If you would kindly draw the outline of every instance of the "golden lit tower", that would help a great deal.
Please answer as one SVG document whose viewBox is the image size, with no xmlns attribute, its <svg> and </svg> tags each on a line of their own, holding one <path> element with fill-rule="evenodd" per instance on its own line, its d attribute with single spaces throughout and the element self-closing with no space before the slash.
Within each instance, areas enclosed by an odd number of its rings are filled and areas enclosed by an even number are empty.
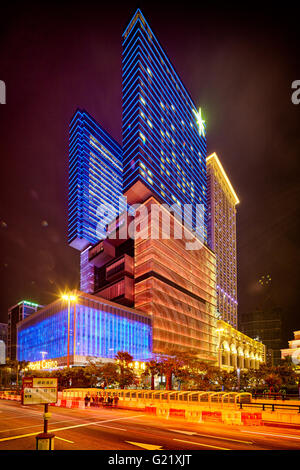
<svg viewBox="0 0 300 470">
<path fill-rule="evenodd" d="M 207 157 L 208 206 L 209 221 L 208 224 L 208 241 L 210 248 L 216 253 L 217 269 L 217 300 L 218 310 L 221 315 L 222 319 L 237 328 L 237 262 L 236 235 L 236 206 L 239 202 L 238 198 L 222 165 L 216 153 L 214 153 Z"/>
</svg>

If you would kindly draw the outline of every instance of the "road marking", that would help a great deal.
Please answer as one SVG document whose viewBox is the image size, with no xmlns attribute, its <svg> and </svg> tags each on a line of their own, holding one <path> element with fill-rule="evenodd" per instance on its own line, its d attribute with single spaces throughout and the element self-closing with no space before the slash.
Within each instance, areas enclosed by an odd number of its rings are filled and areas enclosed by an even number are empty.
<svg viewBox="0 0 300 470">
<path fill-rule="evenodd" d="M 184 431 L 180 430 L 168 429 L 168 431 L 175 432 L 188 435 L 197 435 L 197 432 Z"/>
<path fill-rule="evenodd" d="M 57 431 L 72 429 L 86 426 L 97 425 L 108 422 L 117 421 L 127 419 L 132 419 L 144 416 L 146 415 L 136 415 L 134 416 L 119 418 L 117 418 L 108 420 L 104 420 L 96 422 L 87 422 L 83 424 L 81 424 L 70 426 L 63 427 L 61 428 L 49 429 L 49 432 L 59 432 Z M 16 436 L 12 436 L 0 439 L 0 442 L 16 439 L 22 438 L 39 434 L 41 432 L 38 432 L 34 433 Z"/>
<path fill-rule="evenodd" d="M 175 441 L 191 444 L 204 447 L 208 447 L 217 449 L 222 450 L 232 450 L 230 449 L 224 448 L 210 445 L 206 444 L 202 444 L 190 441 L 183 440 L 177 439 L 172 439 Z"/>
<path fill-rule="evenodd" d="M 36 427 L 40 427 L 43 425 L 40 423 L 35 425 L 34 424 L 21 427 L 5 429 L 6 430 L 0 430 L 0 433 L 10 432 L 12 431 L 29 428 Z M 55 424 L 62 423 L 72 421 L 81 421 L 81 419 L 71 418 L 73 419 L 67 420 L 63 420 L 55 421 L 49 424 L 53 425 Z"/>
<path fill-rule="evenodd" d="M 122 431 L 127 431 L 127 429 L 117 427 L 107 426 L 99 424 L 97 424 L 97 426 L 104 427 L 112 429 L 114 429 Z"/>
<path fill-rule="evenodd" d="M 251 441 L 238 440 L 236 439 L 228 438 L 221 436 L 214 436 L 210 435 L 200 434 L 197 433 L 198 436 L 202 437 L 206 437 L 210 438 L 217 439 L 225 440 L 235 442 L 247 444 L 253 444 L 253 442 Z"/>
<path fill-rule="evenodd" d="M 216 436 L 212 435 L 200 434 L 196 432 L 193 432 L 178 430 L 169 429 L 169 431 L 185 434 L 189 435 L 193 436 L 192 435 L 201 437 L 205 437 L 215 439 L 219 439 L 224 440 L 241 443 L 249 444 L 253 444 L 253 442 L 251 441 L 237 440 L 237 439 L 222 437 L 224 436 Z"/>
<path fill-rule="evenodd" d="M 161 450 L 162 448 L 162 446 L 154 445 L 143 443 L 129 441 L 125 441 L 125 442 L 135 446 L 140 447 L 147 450 Z"/>
<path fill-rule="evenodd" d="M 13 436 L 5 438 L 1 438 L 0 441 L 1 442 L 11 440 L 22 438 L 23 438 L 36 435 L 41 433 L 40 431 L 38 432 L 27 434 L 17 436 Z"/>
<path fill-rule="evenodd" d="M 253 434 L 255 434 L 267 436 L 271 436 L 287 438 L 292 439 L 300 440 L 300 437 L 298 437 L 291 435 L 284 435 L 269 433 L 256 432 L 252 431 L 241 430 L 241 432 Z"/>
<path fill-rule="evenodd" d="M 74 441 L 72 441 L 56 436 L 55 435 L 55 439 L 56 439 L 68 442 L 69 443 L 74 443 Z"/>
</svg>

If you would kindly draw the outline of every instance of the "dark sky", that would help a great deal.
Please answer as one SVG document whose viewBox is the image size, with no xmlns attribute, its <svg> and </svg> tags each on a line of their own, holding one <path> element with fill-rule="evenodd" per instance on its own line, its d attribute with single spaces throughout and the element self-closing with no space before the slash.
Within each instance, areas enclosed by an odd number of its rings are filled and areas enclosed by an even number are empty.
<svg viewBox="0 0 300 470">
<path fill-rule="evenodd" d="M 272 276 L 272 295 L 275 302 L 285 309 L 284 342 L 292 338 L 292 329 L 299 329 L 299 205 L 300 107 L 291 103 L 291 82 L 300 78 L 299 61 L 299 15 L 292 6 L 266 7 L 254 2 L 238 7 L 210 2 L 181 2 L 180 7 L 174 2 L 97 2 L 16 2 L 6 7 L 1 3 L 0 64 L 0 79 L 5 81 L 7 89 L 7 105 L 0 105 L 0 144 L 1 166 L 0 206 L 0 274 L 1 278 L 0 321 L 7 321 L 7 308 L 22 299 L 48 304 L 65 287 L 77 287 L 79 279 L 79 252 L 67 246 L 67 201 L 68 123 L 76 107 L 84 108 L 94 117 L 121 143 L 121 33 L 138 5 L 143 12 L 197 105 L 201 107 L 207 122 L 208 151 L 218 153 L 241 201 L 238 207 L 238 236 L 239 312 L 244 312 L 260 304 L 262 295 L 258 282 L 259 277 L 268 273 Z"/>
</svg>

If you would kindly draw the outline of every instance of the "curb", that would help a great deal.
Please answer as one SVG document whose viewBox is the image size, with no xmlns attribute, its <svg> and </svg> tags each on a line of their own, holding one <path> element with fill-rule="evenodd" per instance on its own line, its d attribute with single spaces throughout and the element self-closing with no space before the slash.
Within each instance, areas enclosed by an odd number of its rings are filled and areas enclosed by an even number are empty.
<svg viewBox="0 0 300 470">
<path fill-rule="evenodd" d="M 300 425 L 295 424 L 291 423 L 276 422 L 270 421 L 262 421 L 261 425 L 262 424 L 264 426 L 274 427 L 287 428 L 300 430 Z"/>
</svg>

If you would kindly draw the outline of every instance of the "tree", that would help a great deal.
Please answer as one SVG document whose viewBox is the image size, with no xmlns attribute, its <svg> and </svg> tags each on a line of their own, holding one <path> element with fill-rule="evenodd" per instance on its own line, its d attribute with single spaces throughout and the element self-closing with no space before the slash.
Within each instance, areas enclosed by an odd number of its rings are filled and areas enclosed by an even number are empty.
<svg viewBox="0 0 300 470">
<path fill-rule="evenodd" d="M 292 361 L 291 357 L 288 356 L 287 358 L 283 359 L 279 365 L 275 368 L 276 373 L 278 374 L 282 381 L 283 386 L 288 388 L 292 388 L 296 386 L 299 376 L 296 372 L 296 366 Z"/>
<path fill-rule="evenodd" d="M 277 391 L 282 383 L 282 379 L 281 378 L 278 374 L 274 373 L 271 373 L 264 378 L 265 382 L 268 386 L 271 393 L 274 391 Z"/>
<path fill-rule="evenodd" d="M 166 390 L 172 390 L 172 381 L 173 377 L 182 382 L 187 382 L 191 380 L 191 371 L 196 369 L 200 364 L 195 353 L 192 350 L 190 353 L 174 350 L 176 351 L 168 351 L 168 354 L 160 355 L 156 360 L 156 370 L 159 375 L 164 375 L 166 378 Z"/>
<path fill-rule="evenodd" d="M 119 351 L 115 356 L 115 358 L 117 365 L 119 375 L 118 380 L 119 385 L 121 389 L 123 389 L 133 384 L 136 380 L 136 375 L 133 370 L 129 367 L 129 364 L 133 362 L 133 356 L 131 356 L 128 352 L 124 351 Z"/>
<path fill-rule="evenodd" d="M 152 360 L 145 363 L 145 370 L 142 374 L 143 377 L 147 377 L 150 376 L 151 378 L 151 390 L 155 390 L 154 381 L 155 376 L 159 373 L 159 369 L 156 358 Z"/>
<path fill-rule="evenodd" d="M 98 377 L 102 383 L 104 388 L 105 387 L 119 383 L 119 377 L 118 368 L 117 364 L 110 362 L 106 362 L 108 363 L 103 363 L 99 368 L 99 373 Z"/>
<path fill-rule="evenodd" d="M 24 361 L 13 360 L 7 359 L 6 364 L 3 365 L 3 374 L 5 378 L 5 387 L 12 387 L 15 383 L 17 390 L 19 390 L 20 384 L 20 380 L 22 373 L 28 364 L 28 362 Z"/>
</svg>

